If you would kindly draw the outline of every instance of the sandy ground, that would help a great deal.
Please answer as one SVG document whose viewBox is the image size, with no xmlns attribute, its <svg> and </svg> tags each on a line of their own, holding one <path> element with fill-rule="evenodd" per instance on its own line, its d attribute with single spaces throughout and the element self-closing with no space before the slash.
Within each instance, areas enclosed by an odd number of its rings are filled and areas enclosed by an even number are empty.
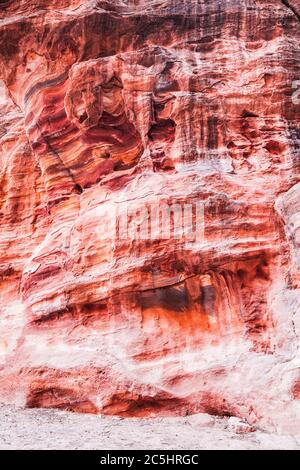
<svg viewBox="0 0 300 470">
<path fill-rule="evenodd" d="M 257 430 L 253 432 L 243 432 L 250 430 L 235 418 L 214 418 L 208 415 L 197 415 L 181 418 L 131 419 L 127 419 L 72 413 L 54 410 L 36 409 L 18 409 L 5 405 L 0 405 L 0 449 L 66 449 L 71 450 L 75 449 L 122 450 L 138 449 L 147 450 L 153 449 L 170 450 L 188 449 L 192 450 L 215 449 L 251 450 L 260 449 L 300 449 L 300 446 L 293 437 L 268 434 Z"/>
</svg>

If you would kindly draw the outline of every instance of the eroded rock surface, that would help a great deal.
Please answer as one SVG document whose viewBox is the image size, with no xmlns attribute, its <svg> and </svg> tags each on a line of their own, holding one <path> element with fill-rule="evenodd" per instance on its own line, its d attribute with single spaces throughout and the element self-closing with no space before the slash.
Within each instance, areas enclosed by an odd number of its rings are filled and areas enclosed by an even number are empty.
<svg viewBox="0 0 300 470">
<path fill-rule="evenodd" d="M 1 192 L 0 391 L 2 400 L 32 407 L 55 407 L 77 411 L 135 416 L 182 415 L 200 412 L 243 419 L 251 426 L 300 434 L 299 305 L 300 182 L 299 163 L 300 133 L 300 42 L 299 0 L 125 1 L 35 0 L 29 2 L 12 0 L 0 3 L 0 116 Z M 204 210 L 204 238 L 187 244 L 184 236 L 152 239 L 119 237 L 110 227 L 112 205 L 124 212 L 171 204 L 195 204 L 200 201 Z"/>
</svg>

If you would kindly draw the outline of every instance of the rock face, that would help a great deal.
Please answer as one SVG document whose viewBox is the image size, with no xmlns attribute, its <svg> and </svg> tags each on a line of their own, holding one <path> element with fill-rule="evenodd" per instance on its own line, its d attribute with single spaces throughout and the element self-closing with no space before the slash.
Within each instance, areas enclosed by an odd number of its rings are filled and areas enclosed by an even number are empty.
<svg viewBox="0 0 300 470">
<path fill-rule="evenodd" d="M 299 310 L 300 306 L 300 159 L 300 1 L 258 0 L 115 0 L 34 0 L 30 2 L 13 0 L 0 3 L 0 149 L 1 153 L 0 364 L 0 398 L 5 401 L 33 407 L 53 407 L 85 412 L 141 416 L 174 415 L 200 412 L 243 419 L 250 424 L 300 434 Z M 187 243 L 187 231 L 175 232 L 176 220 L 191 206 L 190 221 L 194 231 Z M 163 233 L 169 215 L 169 233 Z"/>
</svg>

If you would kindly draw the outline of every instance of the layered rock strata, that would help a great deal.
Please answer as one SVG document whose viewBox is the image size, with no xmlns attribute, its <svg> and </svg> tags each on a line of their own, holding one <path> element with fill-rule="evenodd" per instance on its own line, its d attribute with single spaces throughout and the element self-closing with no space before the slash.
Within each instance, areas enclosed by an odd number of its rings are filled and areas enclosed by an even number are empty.
<svg viewBox="0 0 300 470">
<path fill-rule="evenodd" d="M 0 391 L 2 400 L 32 407 L 53 407 L 85 412 L 141 416 L 173 415 L 200 412 L 223 416 L 236 416 L 263 427 L 300 434 L 299 411 L 300 388 L 299 351 L 299 302 L 300 184 L 299 161 L 300 135 L 300 2 L 272 0 L 174 0 L 124 1 L 36 0 L 29 2 L 12 0 L 0 3 L 0 100 L 1 202 Z M 204 232 L 187 241 L 186 232 L 174 233 L 175 217 L 191 205 L 193 227 Z M 170 214 L 170 234 L 163 236 L 161 229 Z M 197 226 L 195 206 L 201 206 L 201 225 Z M 161 209 L 161 216 L 151 217 L 153 208 Z M 150 237 L 154 224 L 158 235 Z"/>
</svg>

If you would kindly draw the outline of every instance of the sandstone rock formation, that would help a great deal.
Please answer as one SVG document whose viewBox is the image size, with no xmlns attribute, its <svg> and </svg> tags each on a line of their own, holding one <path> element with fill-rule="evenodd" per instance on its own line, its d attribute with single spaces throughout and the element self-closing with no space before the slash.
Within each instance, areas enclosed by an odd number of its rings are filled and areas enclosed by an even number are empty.
<svg viewBox="0 0 300 470">
<path fill-rule="evenodd" d="M 85 412 L 139 416 L 187 414 L 197 412 L 236 417 L 266 428 L 300 434 L 299 308 L 300 180 L 299 166 L 300 132 L 300 1 L 260 0 L 63 0 L 1 1 L 0 6 L 0 128 L 1 182 L 0 399 L 31 407 L 53 407 Z M 140 224 L 137 213 L 147 218 L 149 208 L 200 203 L 203 207 L 204 236 L 188 244 L 184 235 L 152 238 L 123 236 L 124 225 L 112 230 L 113 209 L 136 215 L 138 222 L 127 217 L 128 224 Z"/>
</svg>

